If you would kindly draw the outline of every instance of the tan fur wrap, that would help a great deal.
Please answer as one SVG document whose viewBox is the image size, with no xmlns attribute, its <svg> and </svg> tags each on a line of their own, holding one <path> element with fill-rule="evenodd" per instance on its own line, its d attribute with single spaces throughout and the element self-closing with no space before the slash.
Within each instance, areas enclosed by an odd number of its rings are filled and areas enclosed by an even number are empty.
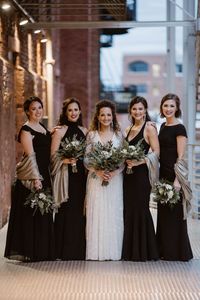
<svg viewBox="0 0 200 300">
<path fill-rule="evenodd" d="M 149 180 L 152 187 L 153 187 L 155 183 L 159 180 L 159 159 L 156 153 L 154 152 L 149 152 L 145 158 L 146 163 L 148 168 L 149 174 Z"/>
<path fill-rule="evenodd" d="M 67 202 L 68 198 L 69 198 L 68 193 L 68 166 L 67 164 L 63 164 L 62 159 L 59 158 L 55 153 L 51 158 L 51 167 L 52 185 L 54 201 L 56 207 L 59 207 L 61 203 L 66 202 Z"/>
<path fill-rule="evenodd" d="M 17 179 L 19 179 L 25 187 L 31 190 L 35 187 L 34 186 L 33 180 L 37 179 L 42 180 L 44 180 L 43 179 L 39 172 L 38 166 L 36 161 L 36 157 L 35 153 L 34 153 L 27 155 L 23 156 L 22 160 L 17 164 L 16 169 L 16 175 Z"/>
<path fill-rule="evenodd" d="M 178 159 L 176 165 L 175 163 L 174 169 L 176 176 L 181 186 L 181 188 L 183 196 L 183 212 L 184 220 L 186 219 L 189 212 L 191 208 L 191 201 L 193 196 L 192 195 L 192 191 L 190 187 L 190 183 L 188 180 L 188 169 L 187 162 L 183 159 Z"/>
</svg>

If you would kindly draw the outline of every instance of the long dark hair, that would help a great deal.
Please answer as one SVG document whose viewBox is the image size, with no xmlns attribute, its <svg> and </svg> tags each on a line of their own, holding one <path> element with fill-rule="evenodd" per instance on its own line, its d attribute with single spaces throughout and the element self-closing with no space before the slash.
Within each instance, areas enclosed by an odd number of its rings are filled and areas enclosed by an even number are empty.
<svg viewBox="0 0 200 300">
<path fill-rule="evenodd" d="M 70 97 L 63 101 L 62 112 L 60 115 L 58 125 L 69 125 L 69 121 L 66 114 L 67 109 L 69 105 L 69 104 L 74 103 L 76 103 L 78 106 L 80 111 L 81 111 L 81 109 L 80 103 L 79 100 L 73 97 Z M 81 112 L 80 113 L 79 118 L 78 117 L 77 124 L 80 126 L 82 126 L 82 116 Z"/>
<path fill-rule="evenodd" d="M 163 114 L 162 107 L 165 101 L 166 102 L 168 100 L 174 100 L 176 104 L 177 111 L 175 113 L 175 117 L 177 118 L 181 117 L 182 113 L 180 107 L 180 98 L 175 94 L 169 93 L 165 95 L 162 99 L 160 105 L 160 116 L 163 118 L 166 116 Z"/>
<path fill-rule="evenodd" d="M 133 106 L 134 105 L 140 103 L 142 103 L 144 107 L 146 110 L 146 114 L 145 121 L 151 121 L 151 119 L 149 115 L 147 109 L 148 111 L 148 105 L 147 101 L 144 97 L 138 96 L 136 96 L 132 98 L 129 104 L 128 111 L 130 118 L 131 121 L 133 125 L 135 124 L 135 120 L 131 115 L 131 110 Z"/>
<path fill-rule="evenodd" d="M 117 120 L 116 113 L 116 107 L 114 103 L 112 101 L 108 100 L 104 99 L 106 100 L 101 100 L 98 102 L 96 104 L 95 114 L 94 115 L 91 123 L 90 130 L 98 130 L 99 128 L 99 124 L 98 117 L 100 113 L 101 108 L 105 108 L 106 107 L 110 108 L 112 112 L 113 122 L 113 128 L 114 132 L 116 132 L 120 130 L 120 128 L 119 124 Z"/>
<path fill-rule="evenodd" d="M 30 105 L 34 102 L 37 102 L 41 104 L 41 105 L 43 109 L 43 103 L 41 99 L 39 97 L 35 96 L 30 96 L 30 97 L 26 99 L 23 105 L 24 112 L 25 112 L 28 118 L 29 118 L 28 113 Z"/>
</svg>

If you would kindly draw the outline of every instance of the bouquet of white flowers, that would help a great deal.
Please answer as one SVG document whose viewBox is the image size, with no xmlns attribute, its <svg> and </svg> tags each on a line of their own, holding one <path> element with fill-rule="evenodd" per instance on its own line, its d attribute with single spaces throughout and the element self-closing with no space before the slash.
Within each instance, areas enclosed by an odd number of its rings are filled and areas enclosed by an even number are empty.
<svg viewBox="0 0 200 300">
<path fill-rule="evenodd" d="M 124 157 L 124 159 L 129 160 L 136 160 L 138 161 L 145 158 L 145 155 L 144 150 L 142 144 L 143 139 L 140 139 L 136 145 L 129 145 L 129 143 L 128 142 L 124 142 L 124 146 L 122 150 L 122 153 Z M 127 167 L 126 173 L 128 174 L 132 174 L 133 172 L 132 168 Z"/>
<path fill-rule="evenodd" d="M 25 206 L 29 205 L 30 207 L 34 209 L 33 216 L 38 208 L 43 216 L 46 213 L 52 212 L 53 210 L 53 199 L 52 194 L 50 189 L 48 188 L 49 189 L 44 189 L 36 190 L 32 191 L 28 196 L 25 203 L 24 204 Z"/>
<path fill-rule="evenodd" d="M 172 183 L 162 180 L 164 181 L 160 181 L 155 184 L 152 190 L 152 198 L 154 202 L 160 203 L 164 205 L 168 205 L 171 207 L 172 207 L 177 204 L 180 200 L 180 193 L 177 191 L 175 189 Z"/>
<path fill-rule="evenodd" d="M 75 135 L 73 135 L 72 139 L 68 138 L 65 138 L 65 140 L 61 142 L 61 148 L 57 151 L 57 155 L 63 159 L 66 158 L 83 159 L 83 157 L 85 150 L 86 146 L 86 142 L 83 138 L 78 140 L 77 137 L 76 133 Z M 78 172 L 77 167 L 75 162 L 73 165 L 72 163 L 72 171 L 73 173 L 77 173 Z"/>
<path fill-rule="evenodd" d="M 120 166 L 124 161 L 124 160 L 121 147 L 118 148 L 114 147 L 112 141 L 108 141 L 107 143 L 103 145 L 99 142 L 93 145 L 91 150 L 86 156 L 86 158 L 88 162 L 88 166 L 93 168 L 96 170 L 102 170 L 110 172 L 115 170 L 119 168 Z M 110 182 L 102 180 L 102 186 L 107 186 Z M 93 176 L 96 177 L 96 176 L 93 172 Z"/>
</svg>

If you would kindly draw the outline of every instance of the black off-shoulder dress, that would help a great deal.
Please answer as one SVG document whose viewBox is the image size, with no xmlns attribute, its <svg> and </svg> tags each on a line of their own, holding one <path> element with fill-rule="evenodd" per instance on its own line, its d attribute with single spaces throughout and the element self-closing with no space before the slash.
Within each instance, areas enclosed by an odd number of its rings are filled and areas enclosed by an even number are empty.
<svg viewBox="0 0 200 300">
<path fill-rule="evenodd" d="M 12 259 L 24 261 L 35 261 L 52 260 L 54 257 L 54 245 L 53 222 L 53 218 L 51 213 L 42 215 L 38 209 L 33 217 L 33 209 L 28 206 L 23 206 L 26 199 L 30 192 L 18 179 L 13 188 L 11 208 L 8 227 L 5 251 L 5 257 Z M 44 188 L 51 187 L 49 170 L 50 156 L 50 150 L 51 138 L 50 133 L 46 129 L 46 134 L 41 133 L 34 130 L 25 124 L 20 131 L 18 140 L 20 140 L 21 131 L 24 130 L 30 132 L 33 138 L 33 147 L 36 154 L 36 159 L 40 174 L 41 174 L 44 180 L 42 182 Z"/>
</svg>

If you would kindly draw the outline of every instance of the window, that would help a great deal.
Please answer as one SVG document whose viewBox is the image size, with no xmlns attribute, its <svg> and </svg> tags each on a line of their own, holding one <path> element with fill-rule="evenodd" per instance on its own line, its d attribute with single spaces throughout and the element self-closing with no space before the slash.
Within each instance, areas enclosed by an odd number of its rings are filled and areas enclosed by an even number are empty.
<svg viewBox="0 0 200 300">
<path fill-rule="evenodd" d="M 176 67 L 176 72 L 178 73 L 182 73 L 183 72 L 182 68 L 182 64 L 178 64 L 177 62 Z"/>
<path fill-rule="evenodd" d="M 145 84 L 139 84 L 135 85 L 130 85 L 127 87 L 125 89 L 126 92 L 130 92 L 135 95 L 142 94 L 146 94 L 147 92 L 147 85 Z"/>
<path fill-rule="evenodd" d="M 139 84 L 137 85 L 136 86 L 137 94 L 146 93 L 147 93 L 147 85 L 145 84 Z"/>
<path fill-rule="evenodd" d="M 129 71 L 136 72 L 148 72 L 148 64 L 146 62 L 142 61 L 136 61 L 131 63 L 130 63 L 128 67 Z"/>
</svg>

